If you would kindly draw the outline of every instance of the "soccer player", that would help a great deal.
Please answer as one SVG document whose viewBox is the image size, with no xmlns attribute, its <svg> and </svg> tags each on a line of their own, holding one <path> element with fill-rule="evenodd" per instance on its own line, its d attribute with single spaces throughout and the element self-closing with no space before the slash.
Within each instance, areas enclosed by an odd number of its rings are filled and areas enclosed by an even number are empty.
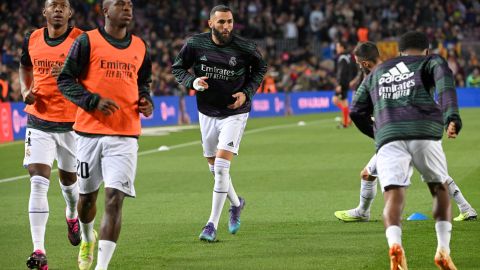
<svg viewBox="0 0 480 270">
<path fill-rule="evenodd" d="M 337 56 L 335 64 L 335 68 L 337 85 L 335 89 L 335 93 L 332 98 L 332 102 L 341 110 L 342 114 L 342 121 L 338 128 L 347 128 L 350 124 L 349 112 L 348 95 L 348 90 L 352 81 L 357 74 L 357 69 L 356 64 L 351 54 L 347 49 L 347 45 L 344 41 L 339 41 L 335 43 L 335 49 Z"/>
<path fill-rule="evenodd" d="M 355 208 L 347 210 L 337 211 L 334 214 L 338 219 L 347 222 L 355 222 L 368 221 L 370 218 L 370 209 L 377 192 L 377 170 L 376 165 L 377 157 L 375 154 L 367 164 L 364 169 L 360 172 L 361 180 L 360 196 L 359 205 Z M 452 178 L 449 175 L 446 181 L 450 198 L 454 199 L 460 212 L 461 213 L 452 220 L 456 221 L 462 221 L 477 220 L 477 212 L 464 197 L 461 191 Z"/>
<path fill-rule="evenodd" d="M 376 155 L 374 155 L 367 164 L 360 174 L 361 178 L 360 201 L 357 207 L 349 210 L 337 211 L 333 214 L 342 221 L 349 222 L 368 221 L 370 217 L 370 208 L 377 192 L 377 182 Z M 365 42 L 357 45 L 353 52 L 357 63 L 365 77 L 367 76 L 375 66 L 382 63 L 378 49 L 373 42 Z M 477 218 L 477 214 L 475 210 L 463 196 L 460 190 L 451 177 L 448 177 L 447 182 L 449 189 L 449 196 L 454 199 L 460 211 L 460 215 L 454 219 L 455 221 L 472 220 Z"/>
<path fill-rule="evenodd" d="M 221 213 L 227 196 L 231 204 L 230 210 L 229 229 L 230 233 L 235 234 L 240 226 L 240 214 L 245 205 L 245 200 L 237 195 L 232 184 L 229 171 L 231 162 L 234 155 L 238 154 L 239 146 L 247 121 L 251 106 L 252 99 L 266 72 L 267 66 L 257 49 L 256 44 L 233 33 L 233 25 L 234 21 L 232 11 L 228 6 L 218 5 L 213 8 L 210 13 L 209 25 L 211 32 L 194 35 L 188 40 L 179 53 L 172 68 L 177 81 L 190 89 L 196 89 L 196 94 L 202 140 L 203 151 L 215 180 L 213 192 L 211 215 L 199 238 L 202 240 L 212 242 L 216 240 L 216 234 Z M 189 67 L 193 67 L 193 74 L 188 72 Z"/>
<path fill-rule="evenodd" d="M 138 145 L 137 140 L 141 130 L 139 112 L 146 116 L 151 115 L 153 108 L 152 101 L 149 95 L 149 85 L 151 81 L 151 63 L 149 51 L 143 40 L 127 32 L 127 28 L 133 18 L 133 3 L 129 0 L 105 0 L 101 6 L 105 17 L 105 26 L 85 33 L 76 39 L 69 53 L 63 69 L 58 78 L 58 85 L 64 95 L 79 106 L 74 127 L 77 134 L 77 171 L 79 178 L 80 197 L 78 208 L 82 238 L 78 259 L 79 269 L 90 269 L 93 261 L 94 249 L 97 239 L 96 233 L 93 228 L 96 214 L 96 200 L 100 186 L 104 181 L 105 189 L 105 210 L 100 229 L 96 270 L 106 269 L 113 255 L 121 229 L 122 207 L 125 196 L 135 198 L 134 180 L 136 169 Z"/>
<path fill-rule="evenodd" d="M 68 238 L 71 244 L 75 246 L 80 243 L 80 233 L 76 205 L 78 201 L 78 189 L 76 173 L 76 162 L 75 155 L 76 151 L 74 133 L 72 129 L 77 107 L 72 103 L 63 97 L 56 84 L 56 79 L 70 47 L 77 36 L 83 32 L 79 29 L 74 27 L 69 27 L 68 23 L 73 11 L 68 0 L 47 0 L 44 5 L 43 14 L 47 22 L 47 26 L 26 34 L 23 45 L 19 70 L 21 90 L 26 105 L 27 123 L 24 165 L 28 170 L 30 175 L 31 189 L 28 207 L 31 233 L 33 245 L 33 252 L 25 264 L 31 269 L 48 269 L 44 237 L 49 214 L 49 206 L 47 196 L 53 162 L 57 160 L 61 188 L 66 204 L 66 219 L 68 230 Z"/>
<path fill-rule="evenodd" d="M 377 150 L 377 170 L 385 200 L 384 215 L 384 222 L 389 249 L 391 269 L 407 269 L 406 257 L 402 245 L 401 217 L 405 202 L 405 189 L 409 186 L 414 167 L 419 171 L 423 179 L 428 185 L 433 198 L 433 215 L 436 221 L 435 226 L 438 244 L 434 262 L 441 269 L 456 269 L 450 256 L 449 244 L 452 230 L 450 204 L 447 181 L 448 177 L 446 160 L 441 143 L 444 128 L 449 138 L 455 138 L 460 130 L 462 123 L 459 115 L 453 75 L 445 60 L 437 55 L 428 55 L 429 42 L 425 34 L 418 32 L 409 32 L 401 36 L 399 43 L 400 56 L 384 62 L 376 67 L 360 86 L 353 100 L 350 116 L 361 132 L 375 139 Z M 438 92 L 438 103 L 434 100 L 435 88 Z M 375 123 L 371 120 L 374 115 Z"/>
</svg>

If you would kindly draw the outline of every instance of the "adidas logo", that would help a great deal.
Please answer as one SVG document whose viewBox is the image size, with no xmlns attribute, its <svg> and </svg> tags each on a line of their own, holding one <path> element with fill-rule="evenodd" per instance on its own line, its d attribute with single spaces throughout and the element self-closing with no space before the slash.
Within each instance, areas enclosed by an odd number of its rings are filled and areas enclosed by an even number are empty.
<svg viewBox="0 0 480 270">
<path fill-rule="evenodd" d="M 382 75 L 379 81 L 379 85 L 386 83 L 399 82 L 405 80 L 406 80 L 414 75 L 414 72 L 411 72 L 408 68 L 404 63 L 405 62 L 401 62 L 394 65 L 396 66 L 392 68 L 387 72 L 383 74 Z"/>
<path fill-rule="evenodd" d="M 202 61 L 208 61 L 206 56 L 204 55 L 199 59 Z"/>
<path fill-rule="evenodd" d="M 227 144 L 227 145 L 231 147 L 234 147 L 234 145 L 233 141 Z"/>
<path fill-rule="evenodd" d="M 399 62 L 393 67 L 389 69 L 386 73 L 382 74 L 379 80 L 378 94 L 380 98 L 386 99 L 390 99 L 395 100 L 410 95 L 412 87 L 416 86 L 415 85 L 415 79 L 413 78 L 414 72 L 411 72 L 405 64 L 404 62 Z"/>
</svg>

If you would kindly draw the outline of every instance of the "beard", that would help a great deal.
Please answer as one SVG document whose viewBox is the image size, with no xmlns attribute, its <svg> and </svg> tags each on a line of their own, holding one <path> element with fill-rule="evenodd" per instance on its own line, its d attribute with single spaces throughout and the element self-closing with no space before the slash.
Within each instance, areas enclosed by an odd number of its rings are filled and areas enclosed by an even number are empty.
<svg viewBox="0 0 480 270">
<path fill-rule="evenodd" d="M 59 23 L 53 23 L 52 25 L 54 29 L 59 29 L 65 24 Z"/>
<path fill-rule="evenodd" d="M 65 25 L 66 24 L 68 24 L 68 20 L 66 21 L 64 20 L 60 21 L 56 20 L 52 17 L 49 21 L 48 19 L 49 24 L 55 29 L 59 29 Z"/>
<path fill-rule="evenodd" d="M 219 40 L 221 44 L 226 44 L 230 42 L 232 38 L 232 32 L 229 33 L 228 36 L 225 37 L 221 32 L 214 28 L 211 28 L 213 35 Z"/>
<path fill-rule="evenodd" d="M 371 71 L 371 70 L 367 68 L 362 66 L 361 69 L 361 70 L 365 75 L 369 75 Z"/>
</svg>

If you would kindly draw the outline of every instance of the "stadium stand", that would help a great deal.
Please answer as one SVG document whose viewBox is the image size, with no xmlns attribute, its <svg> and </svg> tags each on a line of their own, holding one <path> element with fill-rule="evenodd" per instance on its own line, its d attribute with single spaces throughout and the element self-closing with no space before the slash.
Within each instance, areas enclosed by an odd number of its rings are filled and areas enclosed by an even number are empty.
<svg viewBox="0 0 480 270">
<path fill-rule="evenodd" d="M 212 1 L 178 0 L 137 0 L 135 21 L 132 31 L 146 40 L 150 44 L 153 64 L 153 75 L 152 94 L 158 96 L 163 95 L 182 95 L 188 93 L 175 82 L 170 69 L 173 59 L 183 44 L 185 38 L 194 33 L 208 30 L 208 11 L 213 5 L 221 3 L 230 5 L 239 12 L 235 14 L 236 29 L 242 36 L 257 40 L 269 65 L 268 77 L 274 80 L 276 91 L 331 90 L 334 84 L 332 73 L 333 44 L 337 40 L 343 40 L 353 45 L 364 39 L 380 42 L 379 46 L 385 56 L 396 54 L 396 48 L 393 41 L 406 30 L 419 30 L 427 33 L 433 45 L 434 52 L 439 53 L 446 58 L 455 75 L 457 86 L 465 86 L 467 77 L 479 65 L 478 56 L 480 49 L 480 2 L 472 0 L 460 0 L 454 1 L 436 0 L 352 1 L 331 1 L 282 0 L 274 1 L 256 0 Z M 0 85 L 6 94 L 1 96 L 2 101 L 17 101 L 21 100 L 18 78 L 18 66 L 23 38 L 26 32 L 32 30 L 31 25 L 39 27 L 44 26 L 44 18 L 40 16 L 44 0 L 18 0 L 16 1 L 3 1 L 0 5 L 0 80 L 7 82 L 8 92 L 4 88 L 4 82 Z M 101 25 L 101 1 L 86 0 L 82 1 L 71 1 L 75 12 L 72 22 L 84 30 L 89 30 Z"/>
</svg>

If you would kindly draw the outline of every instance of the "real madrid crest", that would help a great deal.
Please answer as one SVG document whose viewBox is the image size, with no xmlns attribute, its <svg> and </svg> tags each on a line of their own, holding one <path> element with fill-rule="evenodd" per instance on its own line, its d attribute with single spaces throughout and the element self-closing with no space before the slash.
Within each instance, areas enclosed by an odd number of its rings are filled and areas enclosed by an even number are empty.
<svg viewBox="0 0 480 270">
<path fill-rule="evenodd" d="M 229 61 L 229 65 L 233 67 L 234 66 L 237 64 L 236 58 L 235 57 L 231 57 Z"/>
</svg>

